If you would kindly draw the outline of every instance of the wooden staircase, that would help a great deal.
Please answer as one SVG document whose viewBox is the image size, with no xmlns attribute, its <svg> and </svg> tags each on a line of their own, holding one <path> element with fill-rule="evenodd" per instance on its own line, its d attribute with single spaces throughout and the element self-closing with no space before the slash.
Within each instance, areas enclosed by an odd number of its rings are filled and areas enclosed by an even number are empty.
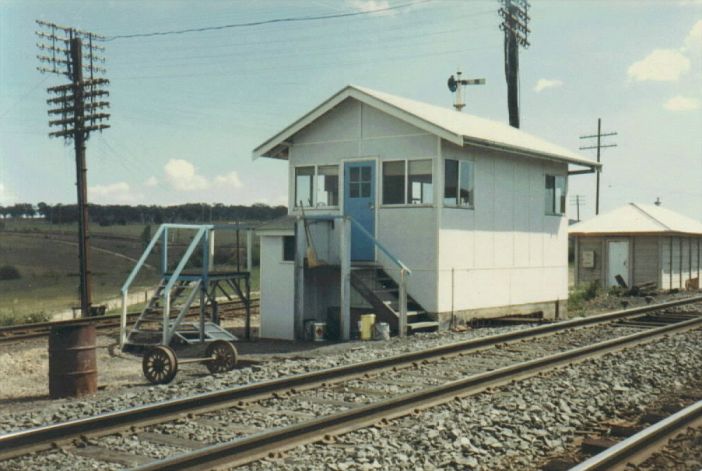
<svg viewBox="0 0 702 471">
<path fill-rule="evenodd" d="M 360 266 L 352 267 L 351 274 L 351 285 L 374 309 L 378 322 L 387 322 L 390 326 L 391 331 L 398 332 L 399 326 L 399 287 L 397 283 L 382 267 L 375 265 L 371 266 Z M 438 331 L 439 323 L 431 319 L 421 305 L 408 294 L 407 299 L 407 333 L 424 332 Z"/>
</svg>

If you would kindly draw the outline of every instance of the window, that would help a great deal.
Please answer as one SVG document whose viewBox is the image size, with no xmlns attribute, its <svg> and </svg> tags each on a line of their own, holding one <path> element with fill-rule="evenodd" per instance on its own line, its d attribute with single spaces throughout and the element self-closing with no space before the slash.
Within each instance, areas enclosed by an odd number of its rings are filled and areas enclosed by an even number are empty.
<svg viewBox="0 0 702 471">
<path fill-rule="evenodd" d="M 561 215 L 565 214 L 566 208 L 566 176 L 560 176 L 546 175 L 545 180 L 545 199 L 546 215 Z"/>
<path fill-rule="evenodd" d="M 408 186 L 407 203 L 412 204 L 433 204 L 432 166 L 432 160 L 408 161 Z"/>
<path fill-rule="evenodd" d="M 371 198 L 371 192 L 372 176 L 371 167 L 367 166 L 361 167 L 350 167 L 348 176 L 349 180 L 349 198 Z"/>
<path fill-rule="evenodd" d="M 331 207 L 338 206 L 339 188 L 338 166 L 334 165 L 329 166 L 320 166 L 317 168 L 316 187 L 316 207 Z"/>
<path fill-rule="evenodd" d="M 336 207 L 339 203 L 339 185 L 338 166 L 334 165 L 314 167 L 316 166 L 295 167 L 295 197 L 294 206 L 299 208 L 300 204 L 306 207 Z"/>
<path fill-rule="evenodd" d="M 392 161 L 383 163 L 383 204 L 433 204 L 432 160 L 414 160 L 412 161 Z"/>
<path fill-rule="evenodd" d="M 283 248 L 282 261 L 294 261 L 295 259 L 296 240 L 295 236 L 283 236 Z"/>
<path fill-rule="evenodd" d="M 456 206 L 472 208 L 474 203 L 473 178 L 473 162 L 465 160 L 457 161 L 459 160 L 445 159 L 445 166 L 444 204 L 447 206 Z"/>
<path fill-rule="evenodd" d="M 391 162 L 383 162 L 383 204 L 404 204 L 405 190 L 405 161 L 395 161 Z"/>
<path fill-rule="evenodd" d="M 313 179 L 315 168 L 310 166 L 311 167 L 297 167 L 295 170 L 295 197 L 294 206 L 312 206 L 313 202 Z"/>
</svg>

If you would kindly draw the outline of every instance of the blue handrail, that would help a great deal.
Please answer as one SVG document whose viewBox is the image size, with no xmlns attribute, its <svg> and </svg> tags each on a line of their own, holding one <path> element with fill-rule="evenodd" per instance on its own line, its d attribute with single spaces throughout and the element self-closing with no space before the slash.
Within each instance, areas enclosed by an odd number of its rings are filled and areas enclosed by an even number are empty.
<svg viewBox="0 0 702 471">
<path fill-rule="evenodd" d="M 157 242 L 158 242 L 166 227 L 166 225 L 161 225 L 154 235 L 152 239 L 146 248 L 144 252 L 131 272 L 121 289 L 121 291 L 123 294 L 127 292 L 131 284 L 138 274 Z"/>
<path fill-rule="evenodd" d="M 411 269 L 407 266 L 395 256 L 379 241 L 371 234 L 359 223 L 350 216 L 320 215 L 309 215 L 302 218 L 315 221 L 332 221 L 345 218 L 351 221 L 352 224 L 366 237 L 376 246 L 395 264 L 402 270 L 404 270 L 407 274 L 411 275 L 412 273 Z"/>
</svg>

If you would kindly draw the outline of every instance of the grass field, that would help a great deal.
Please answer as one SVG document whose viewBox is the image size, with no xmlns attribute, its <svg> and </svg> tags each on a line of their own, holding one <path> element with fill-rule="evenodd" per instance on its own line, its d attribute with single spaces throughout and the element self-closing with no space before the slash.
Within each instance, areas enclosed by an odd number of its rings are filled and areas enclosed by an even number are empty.
<svg viewBox="0 0 702 471">
<path fill-rule="evenodd" d="M 76 237 L 77 227 L 73 225 L 52 225 L 38 220 L 7 220 L 0 234 L 0 266 L 9 265 L 16 267 L 22 276 L 19 280 L 0 280 L 0 318 L 20 318 L 40 312 L 49 313 L 60 311 L 79 305 L 78 247 Z M 93 301 L 96 305 L 102 300 L 118 296 L 122 285 L 143 251 L 144 244 L 140 238 L 144 225 L 132 225 L 103 227 L 96 225 L 90 227 L 92 247 L 90 265 L 93 276 Z M 135 290 L 156 286 L 159 275 L 155 269 L 144 267 L 133 285 Z M 177 231 L 172 239 L 174 245 L 170 250 L 172 263 L 177 262 L 178 254 L 183 252 L 189 240 L 187 231 Z M 216 237 L 217 247 L 233 247 L 234 235 Z M 258 290 L 258 266 L 252 272 L 252 290 Z M 153 267 L 158 267 L 158 255 L 154 254 L 146 261 Z M 233 258 L 227 264 L 216 269 L 233 268 Z M 229 248 L 223 253 L 231 255 L 235 249 Z M 158 226 L 151 226 L 154 233 Z M 242 236 L 242 245 L 246 242 Z"/>
</svg>

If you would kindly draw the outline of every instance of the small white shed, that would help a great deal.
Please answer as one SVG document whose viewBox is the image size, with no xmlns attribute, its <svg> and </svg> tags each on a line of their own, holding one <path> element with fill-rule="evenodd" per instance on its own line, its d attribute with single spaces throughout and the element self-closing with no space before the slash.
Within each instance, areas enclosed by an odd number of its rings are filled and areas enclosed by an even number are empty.
<svg viewBox="0 0 702 471">
<path fill-rule="evenodd" d="M 629 203 L 623 206 L 571 226 L 569 232 L 575 242 L 575 285 L 597 282 L 602 287 L 617 286 L 616 276 L 620 275 L 628 287 L 645 284 L 655 283 L 656 288 L 664 290 L 673 289 L 698 289 L 701 268 L 702 242 L 702 223 L 660 206 Z"/>
<path fill-rule="evenodd" d="M 503 123 L 361 87 L 349 85 L 255 148 L 252 155 L 286 161 L 289 169 L 289 216 L 284 234 L 278 226 L 261 228 L 261 295 L 262 337 L 300 338 L 305 321 L 323 321 L 344 338 L 354 329 L 356 315 L 371 311 L 397 331 L 406 281 L 408 331 L 431 328 L 461 319 L 541 312 L 547 317 L 564 317 L 568 288 L 566 193 L 569 174 L 594 172 L 600 165 L 573 152 Z M 311 269 L 304 259 L 308 234 L 319 258 L 326 262 L 324 269 Z M 346 277 L 344 270 L 347 242 L 350 247 L 350 269 Z M 348 222 L 349 240 L 343 239 Z"/>
</svg>

